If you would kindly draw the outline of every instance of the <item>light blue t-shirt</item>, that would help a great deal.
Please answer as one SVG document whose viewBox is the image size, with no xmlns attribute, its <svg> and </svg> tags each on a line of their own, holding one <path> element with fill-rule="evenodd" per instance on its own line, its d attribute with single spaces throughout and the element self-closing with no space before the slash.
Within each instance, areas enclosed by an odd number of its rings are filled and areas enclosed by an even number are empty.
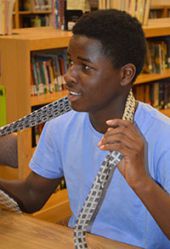
<svg viewBox="0 0 170 249">
<path fill-rule="evenodd" d="M 96 131 L 91 124 L 87 113 L 80 113 L 71 111 L 46 123 L 38 146 L 30 164 L 31 169 L 38 174 L 47 178 L 57 178 L 65 176 L 73 216 L 70 220 L 69 225 L 73 227 L 77 216 L 83 204 L 103 160 L 108 152 L 100 150 L 97 145 L 103 134 Z M 126 182 L 124 178 L 116 168 L 106 194 L 105 198 L 92 226 L 90 232 L 102 236 L 148 249 L 170 249 L 170 242 L 161 230 L 143 204 Z M 148 105 L 140 102 L 135 115 L 135 123 L 140 129 L 145 138 L 148 157 L 148 166 L 151 177 L 167 191 L 170 193 L 170 120 Z"/>
</svg>

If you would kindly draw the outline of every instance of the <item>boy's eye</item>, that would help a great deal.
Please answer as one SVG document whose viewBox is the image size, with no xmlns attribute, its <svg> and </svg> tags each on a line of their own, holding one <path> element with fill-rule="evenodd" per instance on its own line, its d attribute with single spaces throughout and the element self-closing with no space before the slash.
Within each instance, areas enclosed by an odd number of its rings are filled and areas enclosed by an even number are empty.
<svg viewBox="0 0 170 249">
<path fill-rule="evenodd" d="M 77 64 L 73 62 L 74 61 L 69 58 L 68 59 L 68 67 L 70 67 L 75 64 L 75 65 L 79 66 L 79 70 L 81 68 L 82 71 L 86 73 L 87 72 L 91 70 L 93 68 L 87 65 L 88 64 L 79 63 Z"/>
<path fill-rule="evenodd" d="M 88 65 L 83 64 L 82 66 L 83 70 L 88 71 L 91 69 Z"/>
</svg>

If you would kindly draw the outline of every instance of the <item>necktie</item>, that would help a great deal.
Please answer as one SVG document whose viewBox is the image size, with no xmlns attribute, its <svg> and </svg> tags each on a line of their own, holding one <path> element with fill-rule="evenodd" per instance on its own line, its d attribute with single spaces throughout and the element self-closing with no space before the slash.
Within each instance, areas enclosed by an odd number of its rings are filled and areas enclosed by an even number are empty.
<svg viewBox="0 0 170 249">
<path fill-rule="evenodd" d="M 107 155 L 102 164 L 95 179 L 83 205 L 78 216 L 74 230 L 74 239 L 75 249 L 84 249 L 88 248 L 85 235 L 88 228 L 95 218 L 96 215 L 99 209 L 108 186 L 112 176 L 115 168 L 119 162 L 120 162 L 123 157 L 123 155 L 117 151 L 113 151 Z M 125 120 L 133 121 L 136 103 L 132 93 L 130 90 L 130 92 L 127 99 L 124 112 L 122 119 Z"/>
</svg>

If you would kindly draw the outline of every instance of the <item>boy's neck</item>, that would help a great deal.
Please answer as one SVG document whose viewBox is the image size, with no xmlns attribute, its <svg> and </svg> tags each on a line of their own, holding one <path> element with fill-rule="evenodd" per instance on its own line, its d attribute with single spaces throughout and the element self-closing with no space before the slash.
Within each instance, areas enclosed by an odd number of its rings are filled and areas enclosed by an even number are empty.
<svg viewBox="0 0 170 249">
<path fill-rule="evenodd" d="M 123 105 L 117 105 L 116 108 L 112 108 L 112 110 L 106 112 L 106 111 L 99 112 L 93 113 L 89 113 L 89 118 L 91 123 L 95 130 L 96 130 L 101 133 L 105 133 L 107 131 L 108 127 L 108 125 L 106 123 L 107 120 L 112 119 L 121 119 L 123 115 L 125 106 L 125 104 L 121 104 Z M 118 110 L 117 106 L 121 106 L 120 107 Z"/>
</svg>

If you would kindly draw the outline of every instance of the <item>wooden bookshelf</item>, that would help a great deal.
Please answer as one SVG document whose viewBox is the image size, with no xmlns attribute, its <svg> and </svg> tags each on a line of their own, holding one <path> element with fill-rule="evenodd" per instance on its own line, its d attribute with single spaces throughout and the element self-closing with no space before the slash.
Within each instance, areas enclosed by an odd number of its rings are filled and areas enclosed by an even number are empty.
<svg viewBox="0 0 170 249">
<path fill-rule="evenodd" d="M 65 90 L 61 91 L 60 91 L 56 93 L 52 93 L 48 94 L 50 93 L 43 95 L 35 96 L 31 96 L 31 106 L 46 104 L 47 104 L 56 100 L 57 99 L 59 99 L 65 97 L 67 95 L 67 91 Z"/>
<path fill-rule="evenodd" d="M 0 83 L 5 86 L 7 94 L 7 123 L 11 122 L 21 117 L 30 113 L 32 106 L 36 105 L 49 103 L 66 95 L 66 91 L 56 93 L 42 96 L 32 97 L 30 95 L 30 90 L 31 74 L 30 70 L 31 56 L 31 52 L 49 49 L 67 48 L 71 33 L 62 31 L 58 31 L 49 27 L 40 28 L 16 29 L 11 36 L 0 36 Z M 26 129 L 23 131 L 18 133 L 17 139 L 18 143 L 18 168 L 14 169 L 7 166 L 0 166 L 0 177 L 8 179 L 22 179 L 26 177 L 30 171 L 28 165 L 33 152 L 31 134 L 31 129 Z M 34 215 L 35 217 L 57 222 L 67 217 L 70 213 L 69 204 L 66 189 L 65 191 L 56 192 L 50 199 L 42 210 Z M 56 204 L 52 204 L 54 198 L 56 200 Z"/>
<path fill-rule="evenodd" d="M 37 16 L 47 15 L 49 18 L 50 19 L 49 24 L 48 26 L 52 26 L 52 24 L 51 19 L 54 12 L 55 11 L 51 9 L 49 10 L 22 10 L 21 6 L 22 8 L 23 2 L 26 0 L 15 0 L 15 3 L 13 15 L 13 28 L 21 28 L 25 27 L 24 18 L 26 16 L 31 18 Z"/>
<path fill-rule="evenodd" d="M 0 77 L 0 84 L 3 84 L 5 86 L 7 94 L 7 123 L 11 122 L 31 112 L 31 107 L 35 105 L 48 103 L 64 96 L 67 92 L 59 92 L 55 94 L 45 96 L 31 97 L 30 93 L 31 71 L 30 73 L 31 52 L 36 51 L 51 49 L 66 48 L 68 44 L 71 34 L 70 32 L 58 31 L 52 28 L 43 27 L 39 28 L 18 29 L 10 36 L 0 36 L 0 66 L 1 70 Z M 24 178 L 29 172 L 28 168 L 28 164 L 30 159 L 32 155 L 31 142 L 31 131 L 32 130 L 28 129 L 18 133 L 18 150 L 19 152 L 18 157 L 19 163 L 18 174 L 18 178 Z M 12 111 L 10 110 L 12 105 Z"/>
<path fill-rule="evenodd" d="M 44 14 L 51 14 L 52 13 L 51 10 L 47 10 L 41 11 L 42 10 L 37 11 L 39 10 L 35 11 L 34 10 L 32 11 L 18 11 L 18 14 L 21 15 L 26 15 L 37 14 L 35 15 Z"/>
<path fill-rule="evenodd" d="M 148 20 L 148 24 L 147 26 L 143 26 L 143 28 L 145 35 L 146 38 L 151 38 L 155 37 L 166 36 L 170 35 L 170 18 L 161 18 L 157 19 L 150 19 Z"/>
<path fill-rule="evenodd" d="M 0 81 L 6 88 L 9 96 L 7 96 L 7 103 L 8 123 L 16 119 L 25 114 L 30 110 L 31 102 L 31 98 L 29 92 L 31 75 L 30 74 L 30 60 L 32 51 L 59 48 L 66 48 L 68 44 L 71 34 L 70 32 L 58 31 L 52 28 L 44 27 L 39 28 L 16 29 L 12 36 L 0 36 L 0 44 L 1 54 L 0 63 L 3 65 L 1 69 L 0 76 Z M 20 108 L 15 105 L 21 101 L 28 108 Z M 46 96 L 46 103 L 50 102 L 53 97 L 49 96 L 49 101 Z M 13 112 L 10 111 L 10 105 L 14 108 Z M 62 93 L 58 92 L 60 98 L 64 94 Z M 8 74 L 8 70 L 13 73 Z M 15 94 L 12 94 L 12 90 L 14 90 Z M 40 96 L 38 98 L 42 99 L 44 97 Z M 4 55 L 8 53 L 9 57 Z M 14 106 L 13 103 L 16 103 Z M 13 84 L 10 83 L 13 82 Z"/>
</svg>

